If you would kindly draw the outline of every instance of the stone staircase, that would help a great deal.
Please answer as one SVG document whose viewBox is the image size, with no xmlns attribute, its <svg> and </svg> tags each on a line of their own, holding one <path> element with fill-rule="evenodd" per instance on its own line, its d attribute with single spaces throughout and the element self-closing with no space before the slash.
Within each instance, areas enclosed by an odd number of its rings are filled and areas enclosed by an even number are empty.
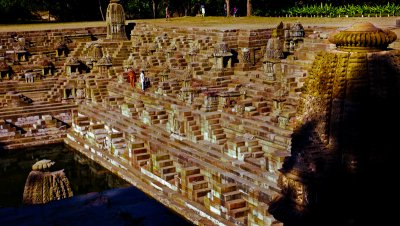
<svg viewBox="0 0 400 226">
<path fill-rule="evenodd" d="M 247 214 L 249 210 L 246 200 L 243 199 L 241 193 L 237 187 L 236 183 L 223 183 L 213 182 L 211 192 L 207 196 L 204 201 L 205 201 L 205 206 L 209 208 L 213 212 L 229 220 L 233 219 L 238 222 L 236 224 L 244 225 L 247 218 Z"/>
<path fill-rule="evenodd" d="M 108 132 L 105 128 L 105 126 L 103 123 L 99 123 L 97 124 L 93 124 L 89 125 L 88 131 L 86 135 L 86 136 L 94 142 L 91 143 L 93 143 L 98 147 L 105 148 L 105 142 Z"/>
<path fill-rule="evenodd" d="M 182 88 L 181 84 L 176 80 L 167 80 L 169 81 L 159 82 L 158 85 L 157 93 L 161 95 L 169 96 L 174 95 L 174 96 L 180 93 L 180 89 Z"/>
<path fill-rule="evenodd" d="M 15 127 L 13 127 L 3 119 L 0 119 L 0 148 L 1 150 L 1 145 L 4 145 L 3 142 L 8 140 L 13 139 L 18 135 L 16 134 L 21 134 L 16 132 L 17 131 Z"/>
<path fill-rule="evenodd" d="M 222 70 L 210 70 L 210 71 L 206 77 L 207 81 L 209 79 L 211 85 L 219 87 L 227 87 L 231 82 L 231 76 L 234 75 L 234 71 L 232 69 L 228 69 L 226 68 Z"/>
<path fill-rule="evenodd" d="M 109 74 L 114 77 L 124 72 L 123 66 L 124 62 L 129 56 L 132 51 L 131 48 L 131 42 L 129 41 L 123 41 L 118 44 L 118 47 L 114 50 L 109 50 L 109 54 L 113 53 L 112 54 L 112 66 L 109 70 Z"/>
<path fill-rule="evenodd" d="M 12 107 L 23 106 L 29 105 L 33 103 L 33 100 L 23 94 L 15 92 L 16 91 L 9 91 L 1 98 L 0 103 L 4 106 Z"/>
<path fill-rule="evenodd" d="M 226 208 L 227 212 L 226 214 L 231 217 L 243 223 L 245 223 L 245 219 L 247 218 L 247 214 L 249 209 L 247 206 L 247 202 L 243 199 L 240 197 L 242 196 L 241 192 L 237 189 L 237 185 L 233 183 L 231 184 L 226 184 L 222 186 L 222 189 L 226 191 L 222 193 L 221 194 L 221 201 L 222 205 Z"/>
<path fill-rule="evenodd" d="M 153 154 L 151 157 L 153 172 L 156 175 L 168 182 L 172 184 L 174 184 L 174 180 L 176 175 L 177 175 L 176 168 L 172 159 L 170 159 L 170 155 L 168 154 Z"/>
<path fill-rule="evenodd" d="M 205 74 L 210 72 L 210 71 L 212 67 L 210 62 L 209 61 L 208 57 L 207 57 L 203 55 L 198 55 L 198 60 L 195 62 L 191 63 L 191 65 L 193 72 L 193 77 L 197 79 L 203 80 L 207 80 L 208 78 Z"/>
<path fill-rule="evenodd" d="M 14 81 L 6 81 L 0 82 L 0 94 L 5 94 L 10 91 L 14 91 L 22 93 L 27 92 L 41 92 L 49 90 L 53 87 L 54 84 L 57 80 L 57 78 L 49 78 L 42 80 L 38 80 L 33 83 L 26 83 Z"/>
<path fill-rule="evenodd" d="M 133 100 L 135 101 L 128 101 L 125 103 L 121 105 L 121 111 L 122 115 L 132 118 L 134 117 L 137 118 L 144 108 L 144 105 L 142 101 L 138 100 Z"/>
<path fill-rule="evenodd" d="M 264 115 L 270 112 L 270 107 L 268 107 L 268 102 L 265 100 L 258 100 L 254 102 L 253 101 L 253 105 L 256 109 L 259 114 L 263 114 Z"/>
<path fill-rule="evenodd" d="M 67 83 L 67 79 L 63 77 L 59 77 L 59 79 L 55 81 L 54 85 L 53 86 L 45 97 L 44 100 L 51 101 L 49 102 L 55 101 L 56 98 L 62 98 L 63 96 L 63 90 L 65 87 Z"/>
<path fill-rule="evenodd" d="M 129 161 L 129 154 L 127 148 L 127 143 L 124 137 L 123 138 L 123 133 L 118 131 L 114 131 L 114 128 L 113 130 L 109 132 L 107 137 L 106 138 L 106 142 L 110 144 L 109 149 L 112 155 L 120 157 L 123 159 Z"/>
<path fill-rule="evenodd" d="M 79 114 L 75 117 L 73 117 L 72 124 L 72 126 L 75 132 L 76 132 L 82 136 L 85 136 L 89 130 L 90 122 L 89 117 L 88 117 L 81 113 L 77 113 Z"/>
<path fill-rule="evenodd" d="M 261 168 L 261 163 L 259 162 L 263 162 L 263 166 L 265 167 L 265 163 L 264 152 L 261 145 L 259 145 L 258 140 L 254 139 L 255 138 L 249 139 L 247 139 L 243 137 L 236 137 L 232 140 L 228 140 L 227 144 L 228 148 L 227 154 L 232 157 L 236 158 L 242 161 L 245 161 Z"/>
<path fill-rule="evenodd" d="M 90 91 L 90 97 L 94 103 L 100 103 L 102 102 L 104 98 L 108 97 L 108 93 L 107 86 L 109 82 L 108 79 L 93 79 L 87 81 L 88 85 L 89 83 Z"/>
<path fill-rule="evenodd" d="M 123 65 L 123 61 L 126 60 L 131 52 L 131 42 L 129 41 L 123 41 L 119 43 L 119 45 L 115 51 L 112 56 L 112 62 L 114 67 L 117 66 L 121 66 Z"/>
<path fill-rule="evenodd" d="M 43 103 L 39 105 L 31 105 L 15 107 L 5 107 L 1 109 L 0 114 L 0 119 L 13 118 L 24 117 L 29 116 L 33 116 L 37 115 L 38 116 L 50 114 L 50 115 L 64 113 L 64 112 L 68 112 L 72 109 L 75 109 L 77 106 L 73 104 L 51 103 Z"/>
<path fill-rule="evenodd" d="M 66 135 L 66 128 L 64 123 L 58 120 L 47 114 L 46 115 L 24 116 L 5 117 L 5 120 L 1 119 L 0 122 L 0 149 L 16 149 L 25 147 L 29 146 L 33 146 L 56 143 L 61 143 Z"/>
<path fill-rule="evenodd" d="M 165 110 L 152 108 L 145 108 L 142 112 L 141 116 L 140 117 L 143 123 L 150 125 L 159 124 L 166 124 L 168 121 L 168 115 Z"/>
<path fill-rule="evenodd" d="M 227 139 L 226 140 L 226 135 L 220 123 L 221 114 L 212 112 L 210 113 L 206 113 L 202 115 L 202 126 L 201 130 L 203 135 L 204 135 L 204 140 L 207 140 L 215 144 L 222 145 L 226 143 Z"/>
<path fill-rule="evenodd" d="M 195 166 L 191 166 L 193 167 L 188 167 L 181 169 L 180 173 L 181 181 L 181 190 L 183 195 L 185 195 L 191 200 L 204 204 L 204 199 L 211 190 L 209 187 L 209 183 L 206 181 L 205 177 L 201 172 L 200 168 Z"/>
<path fill-rule="evenodd" d="M 188 65 L 188 64 L 181 53 L 177 52 L 175 52 L 175 54 L 168 59 L 167 58 L 168 65 L 169 63 L 170 68 L 175 69 L 185 69 Z"/>
<path fill-rule="evenodd" d="M 129 158 L 131 161 L 131 165 L 138 167 L 149 167 L 151 158 L 150 159 L 151 156 L 148 149 L 145 145 L 144 142 L 140 142 L 139 141 L 135 142 L 131 142 L 128 146 L 129 154 Z"/>
<path fill-rule="evenodd" d="M 187 135 L 191 141 L 195 142 L 196 143 L 199 141 L 204 139 L 202 133 L 201 134 L 201 129 L 194 117 L 191 111 L 183 111 L 182 114 L 183 114 L 183 118 L 185 118 L 185 120 L 184 120 L 187 124 Z"/>
<path fill-rule="evenodd" d="M 113 95 L 109 95 L 111 96 L 105 96 L 103 99 L 102 105 L 107 109 L 119 109 L 122 104 L 126 102 L 124 102 L 124 97 L 119 95 L 115 96 Z"/>
<path fill-rule="evenodd" d="M 75 49 L 70 52 L 69 56 L 72 57 L 79 57 L 83 55 L 83 54 L 87 54 L 88 50 L 85 46 L 86 46 L 86 43 L 84 42 L 79 42 Z"/>
</svg>

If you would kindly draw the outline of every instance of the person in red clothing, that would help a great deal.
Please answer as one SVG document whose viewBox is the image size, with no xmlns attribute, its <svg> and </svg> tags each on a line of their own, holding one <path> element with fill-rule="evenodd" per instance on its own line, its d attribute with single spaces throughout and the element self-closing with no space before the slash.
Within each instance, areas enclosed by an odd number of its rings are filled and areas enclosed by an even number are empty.
<svg viewBox="0 0 400 226">
<path fill-rule="evenodd" d="M 128 81 L 131 85 L 132 89 L 133 88 L 135 87 L 136 79 L 136 75 L 133 69 L 134 68 L 130 68 L 128 72 Z"/>
</svg>

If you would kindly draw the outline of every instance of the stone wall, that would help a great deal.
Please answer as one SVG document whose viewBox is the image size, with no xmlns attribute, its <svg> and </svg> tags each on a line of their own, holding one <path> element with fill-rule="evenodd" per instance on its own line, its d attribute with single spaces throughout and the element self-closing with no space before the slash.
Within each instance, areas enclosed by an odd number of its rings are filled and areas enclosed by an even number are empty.
<svg viewBox="0 0 400 226">
<path fill-rule="evenodd" d="M 74 43 L 74 40 L 84 40 L 97 39 L 105 36 L 106 32 L 106 27 L 85 27 L 87 28 L 63 29 L 56 29 L 48 30 L 32 31 L 10 32 L 4 32 L 0 33 L 0 54 L 4 54 L 6 50 L 13 50 L 13 44 L 20 38 L 24 38 L 27 47 L 30 53 L 50 52 L 54 50 L 56 44 L 64 38 L 68 40 L 72 43 Z"/>
</svg>

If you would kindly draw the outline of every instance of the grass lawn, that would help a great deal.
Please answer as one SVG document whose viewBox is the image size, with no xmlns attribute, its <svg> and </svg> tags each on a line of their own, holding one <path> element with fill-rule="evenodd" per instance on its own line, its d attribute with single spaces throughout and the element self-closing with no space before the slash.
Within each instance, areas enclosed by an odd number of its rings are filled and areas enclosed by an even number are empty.
<svg viewBox="0 0 400 226">
<path fill-rule="evenodd" d="M 167 22 L 165 18 L 153 19 L 128 20 L 127 22 L 146 23 L 170 27 L 198 27 L 218 29 L 226 29 L 249 28 L 255 29 L 258 28 L 271 28 L 277 26 L 280 21 L 292 23 L 298 21 L 302 23 L 304 27 L 347 27 L 357 22 L 363 22 L 368 21 L 382 28 L 391 28 L 395 27 L 397 17 L 353 17 L 347 18 L 343 17 L 339 18 L 318 18 L 296 17 L 287 18 L 285 17 L 241 17 L 215 17 L 211 16 L 206 18 L 198 17 L 182 17 L 172 18 Z M 20 31 L 43 30 L 63 28 L 96 27 L 105 26 L 105 21 L 92 21 L 88 22 L 48 23 L 22 24 L 0 24 L 0 32 L 11 31 L 19 32 Z"/>
</svg>

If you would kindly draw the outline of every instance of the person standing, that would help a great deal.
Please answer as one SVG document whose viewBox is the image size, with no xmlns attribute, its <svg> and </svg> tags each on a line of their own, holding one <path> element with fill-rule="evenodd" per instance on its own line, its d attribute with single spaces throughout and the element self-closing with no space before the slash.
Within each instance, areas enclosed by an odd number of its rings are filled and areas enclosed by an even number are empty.
<svg viewBox="0 0 400 226">
<path fill-rule="evenodd" d="M 136 80 L 136 76 L 135 72 L 133 68 L 130 68 L 128 71 L 128 81 L 130 84 L 133 89 L 135 86 Z"/>
<path fill-rule="evenodd" d="M 233 16 L 236 17 L 237 10 L 236 5 L 233 10 Z"/>
<path fill-rule="evenodd" d="M 227 6 L 225 2 L 224 4 L 224 12 L 225 18 L 227 15 Z"/>
<path fill-rule="evenodd" d="M 140 80 L 142 88 L 142 91 L 145 91 L 145 77 L 144 70 L 142 70 L 140 74 Z"/>
<path fill-rule="evenodd" d="M 170 17 L 170 14 L 168 5 L 167 4 L 165 11 L 166 9 L 165 15 L 166 13 L 166 20 L 168 21 Z"/>
<path fill-rule="evenodd" d="M 201 11 L 202 17 L 205 17 L 205 7 L 203 3 L 201 6 Z"/>
</svg>

